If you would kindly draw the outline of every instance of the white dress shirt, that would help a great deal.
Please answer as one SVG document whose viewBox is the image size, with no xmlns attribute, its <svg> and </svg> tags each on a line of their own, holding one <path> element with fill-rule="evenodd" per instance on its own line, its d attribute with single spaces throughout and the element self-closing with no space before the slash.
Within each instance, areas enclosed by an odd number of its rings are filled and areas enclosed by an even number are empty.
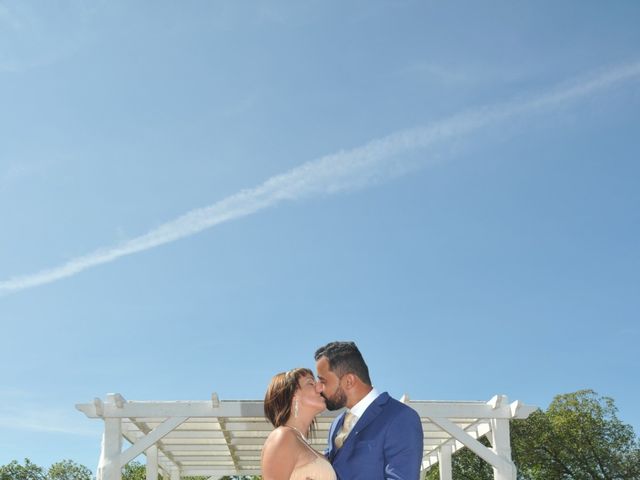
<svg viewBox="0 0 640 480">
<path fill-rule="evenodd" d="M 348 411 L 355 415 L 359 420 L 366 410 L 380 394 L 375 387 L 370 392 L 357 403 L 350 409 Z"/>
</svg>

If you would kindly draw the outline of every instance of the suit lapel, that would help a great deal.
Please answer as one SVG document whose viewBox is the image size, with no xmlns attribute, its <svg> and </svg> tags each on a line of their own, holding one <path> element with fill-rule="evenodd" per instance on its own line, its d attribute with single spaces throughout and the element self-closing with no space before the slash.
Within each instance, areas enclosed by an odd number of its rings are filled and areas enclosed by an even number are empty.
<svg viewBox="0 0 640 480">
<path fill-rule="evenodd" d="M 356 434 L 356 435 L 367 427 L 382 411 L 383 405 L 387 403 L 389 397 L 388 393 L 384 392 L 385 393 L 380 394 L 365 411 L 361 418 L 357 422 L 354 426 L 352 432 Z"/>
<path fill-rule="evenodd" d="M 384 392 L 377 397 L 358 420 L 341 448 L 334 454 L 334 458 L 343 451 L 350 450 L 356 442 L 357 435 L 376 419 L 378 415 L 382 412 L 384 404 L 388 403 L 389 397 L 388 393 Z M 345 414 L 339 420 L 339 426 L 337 425 L 333 435 L 332 443 L 343 422 Z M 335 446 L 332 447 L 335 451 Z"/>
</svg>

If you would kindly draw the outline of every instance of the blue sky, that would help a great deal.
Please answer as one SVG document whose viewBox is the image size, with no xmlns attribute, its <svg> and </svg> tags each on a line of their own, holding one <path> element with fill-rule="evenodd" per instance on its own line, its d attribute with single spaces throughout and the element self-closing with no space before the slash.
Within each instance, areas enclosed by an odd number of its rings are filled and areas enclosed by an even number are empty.
<svg viewBox="0 0 640 480">
<path fill-rule="evenodd" d="M 640 5 L 636 2 L 452 2 L 416 1 L 164 2 L 83 1 L 41 2 L 0 0 L 0 399 L 0 464 L 27 457 L 43 466 L 68 457 L 95 469 L 102 425 L 76 411 L 73 405 L 114 392 L 135 400 L 205 400 L 215 391 L 224 399 L 260 399 L 272 374 L 299 365 L 311 367 L 314 348 L 333 339 L 354 339 L 361 347 L 378 388 L 416 399 L 486 400 L 498 393 L 546 408 L 554 395 L 589 387 L 616 400 L 621 418 L 640 432 L 638 361 L 640 294 Z"/>
</svg>

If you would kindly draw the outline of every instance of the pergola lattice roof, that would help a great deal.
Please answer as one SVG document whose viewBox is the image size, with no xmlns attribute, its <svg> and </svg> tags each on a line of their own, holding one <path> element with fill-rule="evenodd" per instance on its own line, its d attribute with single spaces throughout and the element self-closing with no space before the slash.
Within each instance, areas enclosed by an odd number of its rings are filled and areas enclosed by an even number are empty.
<svg viewBox="0 0 640 480">
<path fill-rule="evenodd" d="M 263 403 L 259 401 L 220 401 L 215 393 L 210 401 L 186 401 L 164 402 L 126 401 L 120 394 L 109 394 L 104 402 L 96 398 L 93 403 L 76 405 L 78 409 L 91 418 L 104 418 L 105 431 L 98 475 L 105 480 L 118 480 L 121 467 L 143 453 L 147 456 L 148 478 L 155 478 L 154 473 L 159 471 L 174 480 L 182 476 L 202 475 L 217 478 L 225 475 L 260 474 L 260 456 L 262 446 L 272 427 L 263 416 Z M 422 420 L 424 435 L 423 469 L 440 462 L 442 478 L 449 478 L 450 454 L 465 445 L 506 475 L 495 478 L 516 479 L 509 472 L 516 473 L 510 458 L 508 421 L 513 418 L 525 418 L 536 408 L 517 401 L 509 404 L 505 396 L 496 396 L 488 402 L 475 401 L 453 402 L 427 401 L 410 401 L 403 396 L 403 401 L 418 412 Z M 321 452 L 326 447 L 329 426 L 338 412 L 325 412 L 317 417 L 317 431 L 311 445 Z M 489 450 L 476 440 L 486 434 L 494 447 Z M 122 439 L 126 439 L 132 445 L 122 451 Z"/>
</svg>

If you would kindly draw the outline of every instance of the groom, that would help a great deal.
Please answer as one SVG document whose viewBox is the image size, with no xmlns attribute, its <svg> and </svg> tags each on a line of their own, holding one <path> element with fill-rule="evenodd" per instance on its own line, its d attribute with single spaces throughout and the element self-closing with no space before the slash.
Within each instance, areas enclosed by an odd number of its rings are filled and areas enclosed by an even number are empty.
<svg viewBox="0 0 640 480">
<path fill-rule="evenodd" d="M 330 429 L 326 456 L 333 466 L 339 480 L 419 480 L 423 448 L 423 431 L 419 416 L 413 409 L 389 396 L 386 392 L 380 393 L 372 386 L 367 365 L 354 342 L 332 342 L 316 350 L 315 356 L 318 378 L 324 388 L 322 394 L 330 411 L 345 407 L 349 410 L 336 417 Z"/>
</svg>

